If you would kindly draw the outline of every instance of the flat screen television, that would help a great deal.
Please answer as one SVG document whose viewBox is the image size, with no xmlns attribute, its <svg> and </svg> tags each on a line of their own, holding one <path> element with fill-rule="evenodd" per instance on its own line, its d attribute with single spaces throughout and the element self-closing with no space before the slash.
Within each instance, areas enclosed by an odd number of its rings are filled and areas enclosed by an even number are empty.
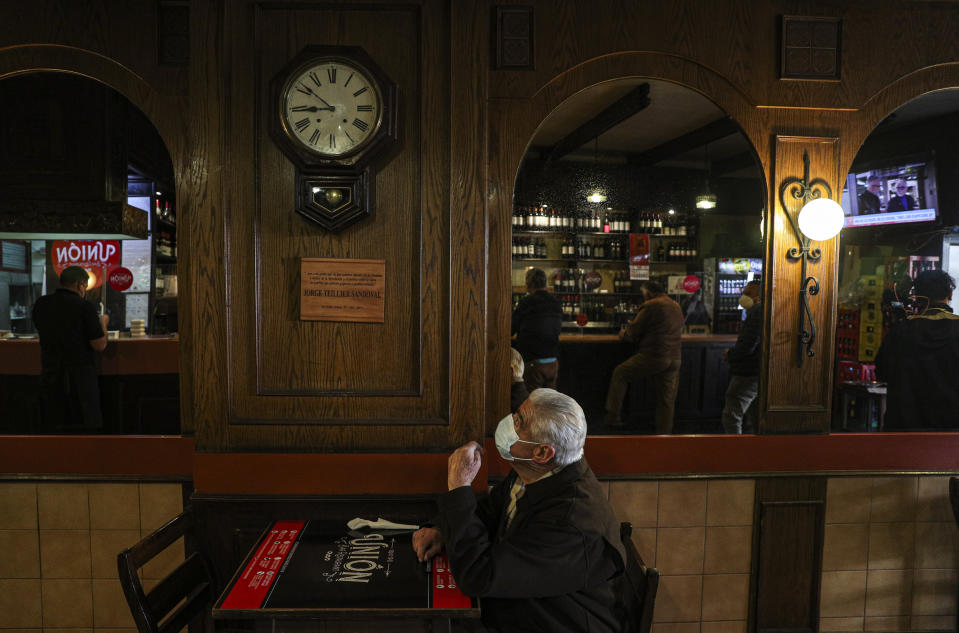
<svg viewBox="0 0 959 633">
<path fill-rule="evenodd" d="M 936 175 L 934 161 L 930 155 L 881 163 L 869 169 L 849 173 L 842 194 L 841 204 L 845 215 L 844 227 L 849 228 L 920 222 L 935 222 L 938 217 Z"/>
</svg>

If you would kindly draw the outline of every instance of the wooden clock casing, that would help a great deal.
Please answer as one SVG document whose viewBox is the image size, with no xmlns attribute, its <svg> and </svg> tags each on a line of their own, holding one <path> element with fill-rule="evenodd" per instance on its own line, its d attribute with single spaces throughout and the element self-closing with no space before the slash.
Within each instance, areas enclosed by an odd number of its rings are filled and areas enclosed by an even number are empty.
<svg viewBox="0 0 959 633">
<path fill-rule="evenodd" d="M 302 50 L 274 76 L 270 84 L 270 134 L 279 149 L 293 163 L 295 172 L 295 209 L 297 213 L 327 230 L 336 232 L 372 214 L 374 209 L 375 171 L 377 164 L 397 147 L 399 142 L 398 111 L 398 88 L 360 46 L 309 46 Z M 287 83 L 308 68 L 327 60 L 352 65 L 362 70 L 377 87 L 380 100 L 380 114 L 376 128 L 362 145 L 357 148 L 334 157 L 328 157 L 309 149 L 290 135 L 283 122 Z"/>
</svg>

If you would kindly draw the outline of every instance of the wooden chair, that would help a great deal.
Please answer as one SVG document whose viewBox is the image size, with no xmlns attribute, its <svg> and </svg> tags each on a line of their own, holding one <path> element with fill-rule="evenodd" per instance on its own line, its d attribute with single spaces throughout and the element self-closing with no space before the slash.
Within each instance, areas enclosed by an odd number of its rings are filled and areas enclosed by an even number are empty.
<svg viewBox="0 0 959 633">
<path fill-rule="evenodd" d="M 174 570 L 150 591 L 145 592 L 138 573 L 139 569 L 183 536 L 192 539 L 194 524 L 193 514 L 189 508 L 134 545 L 122 551 L 117 558 L 120 581 L 139 633 L 176 633 L 202 616 L 206 616 L 203 621 L 203 630 L 210 630 L 209 621 L 210 610 L 215 597 L 212 567 L 206 558 L 198 552 L 193 552 Z"/>
<path fill-rule="evenodd" d="M 659 570 L 646 566 L 631 538 L 632 528 L 631 523 L 623 522 L 620 527 L 620 537 L 627 554 L 626 566 L 621 583 L 621 597 L 625 610 L 625 631 L 633 633 L 650 633 L 659 577 Z"/>
</svg>

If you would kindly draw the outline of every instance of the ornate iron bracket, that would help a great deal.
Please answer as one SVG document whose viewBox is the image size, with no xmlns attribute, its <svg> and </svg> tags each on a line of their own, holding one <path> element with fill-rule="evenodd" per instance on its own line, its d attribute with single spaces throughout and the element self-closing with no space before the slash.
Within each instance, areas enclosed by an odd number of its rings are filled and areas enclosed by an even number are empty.
<svg viewBox="0 0 959 633">
<path fill-rule="evenodd" d="M 804 173 L 802 178 L 791 177 L 784 180 L 779 188 L 779 201 L 796 237 L 801 247 L 790 248 L 786 255 L 788 259 L 801 262 L 801 275 L 802 279 L 799 294 L 798 336 L 797 349 L 797 366 L 801 367 L 806 356 L 812 357 L 815 353 L 812 347 L 816 337 L 816 329 L 807 296 L 819 294 L 820 284 L 817 278 L 807 274 L 807 261 L 818 262 L 822 251 L 818 248 L 810 248 L 810 240 L 800 231 L 797 221 L 786 202 L 787 194 L 794 200 L 801 200 L 803 206 L 810 201 L 823 197 L 832 198 L 832 192 L 828 183 L 822 178 L 810 179 L 810 161 L 807 150 L 803 152 Z"/>
</svg>

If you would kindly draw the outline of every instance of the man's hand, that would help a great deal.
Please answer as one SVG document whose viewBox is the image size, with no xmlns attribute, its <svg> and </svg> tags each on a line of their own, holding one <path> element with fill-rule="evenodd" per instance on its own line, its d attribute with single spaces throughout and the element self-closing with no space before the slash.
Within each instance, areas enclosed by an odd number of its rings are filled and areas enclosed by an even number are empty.
<svg viewBox="0 0 959 633">
<path fill-rule="evenodd" d="M 729 349 L 725 349 L 722 356 L 723 360 L 728 361 L 729 352 L 730 350 Z"/>
<path fill-rule="evenodd" d="M 452 490 L 462 486 L 469 486 L 477 474 L 481 466 L 484 449 L 476 441 L 471 441 L 456 450 L 448 459 L 448 489 Z"/>
<path fill-rule="evenodd" d="M 424 562 L 430 560 L 443 549 L 443 542 L 441 533 L 439 529 L 429 528 L 422 528 L 414 532 L 412 536 L 412 545 L 419 561 Z"/>
</svg>

